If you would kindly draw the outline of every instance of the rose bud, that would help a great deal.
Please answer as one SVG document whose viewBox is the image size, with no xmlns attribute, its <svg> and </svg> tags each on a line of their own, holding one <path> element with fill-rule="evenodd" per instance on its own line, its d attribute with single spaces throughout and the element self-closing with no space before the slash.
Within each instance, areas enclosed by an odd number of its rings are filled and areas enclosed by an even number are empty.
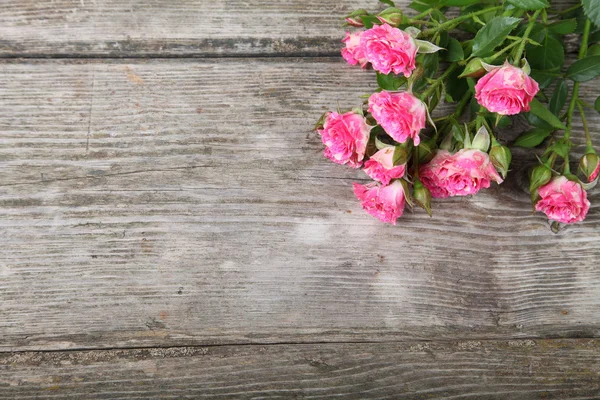
<svg viewBox="0 0 600 400">
<path fill-rule="evenodd" d="M 468 77 L 478 78 L 484 75 L 486 71 L 482 63 L 483 60 L 480 58 L 474 58 L 466 65 L 462 73 L 458 76 L 459 78 Z"/>
<path fill-rule="evenodd" d="M 377 25 L 363 33 L 361 37 L 361 45 L 363 48 L 366 59 L 372 64 L 374 70 L 386 75 L 392 72 L 395 74 L 402 74 L 406 77 L 409 77 L 415 68 L 415 60 L 418 48 L 416 43 L 411 35 L 386 23 L 382 25 Z"/>
<path fill-rule="evenodd" d="M 408 92 L 391 92 L 383 91 L 371 95 L 368 101 L 369 107 L 369 111 L 389 136 L 390 135 L 396 142 L 403 143 L 412 138 L 416 147 L 420 144 L 419 132 L 426 126 L 427 110 L 426 105 L 420 100 Z"/>
<path fill-rule="evenodd" d="M 346 21 L 350 26 L 359 27 L 363 27 L 364 25 L 360 17 L 363 16 L 369 15 L 368 11 L 363 9 L 358 9 L 346 17 Z"/>
<path fill-rule="evenodd" d="M 514 115 L 524 111 L 529 111 L 529 104 L 539 90 L 537 82 L 531 78 L 520 68 L 513 66 L 506 62 L 503 66 L 488 67 L 489 72 L 479 80 L 475 86 L 475 97 L 480 105 L 484 107 L 491 112 L 497 113 L 501 115 Z"/>
<path fill-rule="evenodd" d="M 535 190 L 544 185 L 548 183 L 552 178 L 552 172 L 550 168 L 542 164 L 543 165 L 538 165 L 531 170 L 530 175 L 530 186 L 529 188 L 531 193 L 533 194 Z"/>
<path fill-rule="evenodd" d="M 347 164 L 354 168 L 359 168 L 362 164 L 370 133 L 372 127 L 367 124 L 365 118 L 361 115 L 351 112 L 340 114 L 331 111 L 327 116 L 323 125 L 323 128 L 318 131 L 326 148 L 324 153 L 326 157 L 338 164 Z"/>
<path fill-rule="evenodd" d="M 454 154 L 444 150 L 439 150 L 431 161 L 421 167 L 419 176 L 424 186 L 428 188 L 434 198 L 443 198 L 451 196 L 463 196 L 475 194 L 481 189 L 490 187 L 491 181 L 494 181 L 500 185 L 503 181 L 491 162 L 487 153 L 477 149 L 463 149 Z"/>
<path fill-rule="evenodd" d="M 489 155 L 492 163 L 496 169 L 501 175 L 505 179 L 509 169 L 511 163 L 512 157 L 511 151 L 507 147 L 500 144 L 494 140 L 493 144 L 490 151 Z"/>
<path fill-rule="evenodd" d="M 354 33 L 346 32 L 346 37 L 342 41 L 345 45 L 341 52 L 343 58 L 351 65 L 360 64 L 362 68 L 366 68 L 368 62 L 364 55 L 364 51 L 360 45 L 360 39 L 363 32 L 358 32 Z"/>
<path fill-rule="evenodd" d="M 432 216 L 431 203 L 432 195 L 430 191 L 423 184 L 418 177 L 415 177 L 413 187 L 413 197 L 416 203 L 421 207 L 428 213 L 430 217 Z"/>
<path fill-rule="evenodd" d="M 391 7 L 379 13 L 377 17 L 382 23 L 386 23 L 396 27 L 403 22 L 403 13 L 399 8 Z"/>
<path fill-rule="evenodd" d="M 395 147 L 387 147 L 380 150 L 373 155 L 369 160 L 364 163 L 364 172 L 373 179 L 380 182 L 386 186 L 391 180 L 400 178 L 404 176 L 406 169 L 406 165 L 405 163 L 395 166 L 393 162 L 395 150 Z"/>
<path fill-rule="evenodd" d="M 354 192 L 357 198 L 361 201 L 363 209 L 373 216 L 379 219 L 383 222 L 395 225 L 397 220 L 403 213 L 405 202 L 404 188 L 400 180 L 395 180 L 391 185 L 383 186 L 373 183 L 366 185 L 361 185 L 354 182 Z"/>
<path fill-rule="evenodd" d="M 600 171 L 600 165 L 599 158 L 593 149 L 592 152 L 589 152 L 583 156 L 580 160 L 579 167 L 581 171 L 585 176 L 589 183 L 593 181 L 597 178 Z"/>
<path fill-rule="evenodd" d="M 553 178 L 550 182 L 540 187 L 538 191 L 540 198 L 535 207 L 537 211 L 540 211 L 546 214 L 550 220 L 561 222 L 567 224 L 583 221 L 590 207 L 590 203 L 587 198 L 587 194 L 580 184 L 569 180 L 563 176 L 558 176 Z"/>
</svg>

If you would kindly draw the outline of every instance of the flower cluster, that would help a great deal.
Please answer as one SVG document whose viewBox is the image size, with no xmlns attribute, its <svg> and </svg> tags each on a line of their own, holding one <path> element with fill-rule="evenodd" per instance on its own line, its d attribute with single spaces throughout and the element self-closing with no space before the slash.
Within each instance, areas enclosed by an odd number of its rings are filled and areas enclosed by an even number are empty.
<svg viewBox="0 0 600 400">
<path fill-rule="evenodd" d="M 510 149 L 501 143 L 494 133 L 512 124 L 515 117 L 525 118 L 533 128 L 520 136 L 513 145 L 529 148 L 548 142 L 548 146 L 530 172 L 530 192 L 535 210 L 545 213 L 550 220 L 566 224 L 583 221 L 590 207 L 586 192 L 597 182 L 600 171 L 600 161 L 592 144 L 583 109 L 587 104 L 578 98 L 579 82 L 594 78 L 598 74 L 597 61 L 586 55 L 592 22 L 576 7 L 563 12 L 552 10 L 543 2 L 512 0 L 510 7 L 490 3 L 460 6 L 459 16 L 447 20 L 443 13 L 450 7 L 417 2 L 410 5 L 420 14 L 409 17 L 387 0 L 390 7 L 374 15 L 360 8 L 346 17 L 347 25 L 357 29 L 346 32 L 341 53 L 348 64 L 374 70 L 379 88 L 365 99 L 362 105 L 351 111 L 326 112 L 315 126 L 325 147 L 325 156 L 334 162 L 362 170 L 373 182 L 364 184 L 354 183 L 354 192 L 365 211 L 384 222 L 395 224 L 407 206 L 417 205 L 431 214 L 431 199 L 473 195 L 495 183 L 501 185 L 508 174 L 512 157 Z M 579 163 L 578 176 L 571 173 L 569 160 L 573 115 L 576 107 L 581 115 L 586 135 L 586 150 Z M 581 34 L 581 49 L 578 60 L 563 74 L 564 50 L 559 37 L 575 31 Z M 443 102 L 457 105 L 452 113 L 432 119 L 432 112 Z M 568 80 L 573 81 L 570 103 L 564 113 L 569 88 Z M 451 36 L 458 30 L 463 30 L 462 42 Z M 548 88 L 558 79 L 554 91 L 551 95 Z"/>
</svg>

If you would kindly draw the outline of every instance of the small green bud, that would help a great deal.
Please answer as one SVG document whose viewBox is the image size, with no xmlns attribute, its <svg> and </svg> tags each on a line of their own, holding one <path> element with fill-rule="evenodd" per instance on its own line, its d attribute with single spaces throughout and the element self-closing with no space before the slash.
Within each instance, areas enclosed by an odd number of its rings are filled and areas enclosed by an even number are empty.
<svg viewBox="0 0 600 400">
<path fill-rule="evenodd" d="M 391 7 L 384 10 L 377 16 L 380 21 L 396 27 L 402 23 L 404 19 L 402 11 L 399 8 Z"/>
<path fill-rule="evenodd" d="M 508 147 L 497 144 L 498 145 L 493 145 L 489 153 L 491 162 L 504 179 L 506 177 L 511 163 L 512 157 L 511 151 L 508 148 Z"/>
<path fill-rule="evenodd" d="M 530 186 L 529 188 L 531 193 L 534 193 L 540 187 L 544 185 L 550 181 L 552 177 L 552 173 L 551 169 L 547 166 L 542 164 L 535 167 L 531 170 L 530 175 Z"/>
<path fill-rule="evenodd" d="M 600 170 L 600 166 L 599 162 L 600 162 L 598 155 L 594 152 L 589 152 L 583 156 L 580 160 L 579 165 L 580 170 L 587 179 L 589 183 L 590 182 L 594 181 L 597 177 Z"/>
<path fill-rule="evenodd" d="M 432 196 L 429 190 L 421 182 L 418 177 L 415 177 L 413 187 L 413 196 L 415 203 L 425 210 L 429 214 L 430 218 L 432 216 L 431 203 Z"/>
<path fill-rule="evenodd" d="M 477 78 L 482 76 L 487 72 L 482 63 L 483 60 L 480 58 L 474 58 L 466 65 L 464 71 L 457 77 L 461 78 L 466 77 L 470 77 Z"/>
</svg>

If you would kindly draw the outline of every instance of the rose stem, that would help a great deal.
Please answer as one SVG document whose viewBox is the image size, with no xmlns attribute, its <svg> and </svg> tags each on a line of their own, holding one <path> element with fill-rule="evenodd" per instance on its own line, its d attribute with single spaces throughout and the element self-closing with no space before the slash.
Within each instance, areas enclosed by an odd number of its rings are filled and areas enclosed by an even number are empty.
<svg viewBox="0 0 600 400">
<path fill-rule="evenodd" d="M 472 97 L 472 92 L 469 88 L 463 96 L 463 97 L 458 104 L 456 110 L 452 114 L 445 118 L 446 122 L 435 132 L 434 139 L 437 143 L 437 140 L 441 132 L 446 129 L 446 128 L 449 123 L 448 121 L 452 118 L 458 119 L 464 111 L 464 109 L 471 99 Z"/>
<path fill-rule="evenodd" d="M 494 54 L 486 59 L 487 61 L 492 62 L 501 55 L 514 47 L 520 44 L 520 41 L 516 41 L 507 46 L 503 49 Z"/>
<path fill-rule="evenodd" d="M 571 100 L 569 106 L 567 113 L 567 129 L 565 130 L 564 137 L 565 140 L 569 140 L 571 132 L 572 126 L 572 120 L 573 114 L 577 101 L 580 82 L 575 82 L 573 89 Z M 590 20 L 586 18 L 581 44 L 580 50 L 578 55 L 578 59 L 584 58 L 587 51 L 587 47 L 588 41 L 591 25 Z M 570 173 L 568 153 L 565 159 L 565 164 L 564 173 Z"/>
<path fill-rule="evenodd" d="M 593 150 L 591 135 L 587 121 L 581 101 L 577 101 L 577 105 L 579 110 L 583 125 L 583 127 L 586 137 L 586 148 L 587 146 L 586 153 L 587 151 L 588 150 Z"/>
<path fill-rule="evenodd" d="M 515 62 L 519 63 L 525 47 L 528 38 L 533 28 L 538 16 L 542 10 L 540 9 L 535 12 L 532 17 L 530 17 L 527 27 L 521 39 L 521 41 L 514 58 Z"/>
<path fill-rule="evenodd" d="M 433 92 L 443 81 L 445 79 L 457 68 L 457 64 L 452 64 L 452 65 L 448 67 L 446 71 L 439 77 L 436 80 L 426 91 L 421 94 L 421 100 L 425 100 L 428 96 L 432 94 Z"/>
<path fill-rule="evenodd" d="M 441 30 L 448 30 L 452 29 L 464 21 L 472 18 L 476 16 L 501 9 L 502 9 L 502 6 L 495 6 L 497 7 L 492 7 L 465 15 L 464 15 L 443 23 L 435 28 L 431 28 L 421 32 L 422 36 L 428 36 L 437 32 Z"/>
</svg>

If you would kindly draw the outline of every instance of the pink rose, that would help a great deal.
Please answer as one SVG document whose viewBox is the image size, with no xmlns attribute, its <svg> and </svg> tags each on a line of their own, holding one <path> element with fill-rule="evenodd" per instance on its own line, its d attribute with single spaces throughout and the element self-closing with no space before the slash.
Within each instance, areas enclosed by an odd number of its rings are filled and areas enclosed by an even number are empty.
<svg viewBox="0 0 600 400">
<path fill-rule="evenodd" d="M 400 181 L 395 181 L 391 184 L 386 186 L 381 186 L 374 183 L 366 185 L 361 185 L 354 182 L 354 192 L 356 196 L 362 203 L 363 209 L 373 216 L 386 223 L 396 224 L 396 220 L 402 215 L 404 209 L 405 201 L 403 186 Z"/>
<path fill-rule="evenodd" d="M 543 212 L 552 220 L 568 224 L 583 221 L 590 207 L 590 203 L 587 199 L 587 194 L 580 184 L 569 180 L 563 176 L 559 176 L 554 178 L 548 183 L 542 186 L 537 190 L 541 199 L 536 204 L 536 210 Z"/>
<path fill-rule="evenodd" d="M 524 111 L 530 111 L 529 104 L 539 90 L 537 82 L 531 78 L 521 69 L 506 63 L 502 66 L 495 67 L 478 81 L 475 87 L 476 92 L 475 96 L 479 104 L 488 110 L 503 115 L 514 115 Z"/>
<path fill-rule="evenodd" d="M 411 94 L 406 92 L 391 92 L 383 91 L 381 92 L 372 94 L 369 99 L 369 110 L 375 119 L 394 140 L 400 143 L 406 142 L 409 137 L 413 139 L 415 146 L 420 144 L 419 132 L 426 126 L 426 116 L 427 110 L 425 104 L 417 98 Z"/>
<path fill-rule="evenodd" d="M 322 129 L 318 130 L 321 135 L 322 141 L 326 148 L 324 153 L 326 157 L 338 164 L 347 164 L 354 168 L 359 168 L 362 164 L 371 128 L 373 128 L 366 123 L 366 119 L 362 116 L 352 112 L 341 114 L 334 112 L 330 112 L 327 116 Z"/>
<path fill-rule="evenodd" d="M 488 154 L 476 149 L 463 149 L 456 153 L 452 154 L 444 150 L 440 150 L 429 163 L 422 166 L 419 173 L 419 177 L 424 185 L 429 189 L 433 197 L 438 198 L 443 198 L 451 196 L 462 196 L 474 194 L 483 188 L 489 188 L 492 180 L 498 183 L 502 183 L 502 179 L 494 167 L 489 158 Z"/>
<path fill-rule="evenodd" d="M 362 32 L 358 32 L 354 33 L 346 32 L 346 38 L 341 41 L 345 43 L 345 48 L 341 52 L 342 56 L 349 64 L 354 65 L 360 63 L 362 68 L 366 68 L 368 62 L 365 57 L 363 49 L 360 44 Z"/>
<path fill-rule="evenodd" d="M 407 166 L 404 164 L 396 166 L 393 165 L 393 160 L 395 149 L 394 147 L 387 147 L 373 154 L 369 160 L 364 163 L 364 172 L 369 176 L 387 186 L 391 180 L 403 177 Z"/>
<path fill-rule="evenodd" d="M 452 196 L 446 188 L 446 183 L 442 176 L 443 173 L 444 178 L 448 175 L 447 171 L 453 162 L 453 155 L 449 152 L 445 150 L 439 150 L 434 157 L 429 163 L 420 166 L 419 173 L 419 178 L 423 184 L 431 193 L 433 198 L 444 198 Z"/>
<path fill-rule="evenodd" d="M 362 34 L 360 42 L 367 60 L 372 64 L 374 69 L 383 74 L 388 74 L 393 71 L 396 74 L 402 74 L 406 77 L 409 77 L 415 68 L 415 59 L 417 52 L 417 45 L 414 39 L 408 33 L 384 23 L 383 25 L 376 25 L 372 28 L 367 30 Z"/>
</svg>

